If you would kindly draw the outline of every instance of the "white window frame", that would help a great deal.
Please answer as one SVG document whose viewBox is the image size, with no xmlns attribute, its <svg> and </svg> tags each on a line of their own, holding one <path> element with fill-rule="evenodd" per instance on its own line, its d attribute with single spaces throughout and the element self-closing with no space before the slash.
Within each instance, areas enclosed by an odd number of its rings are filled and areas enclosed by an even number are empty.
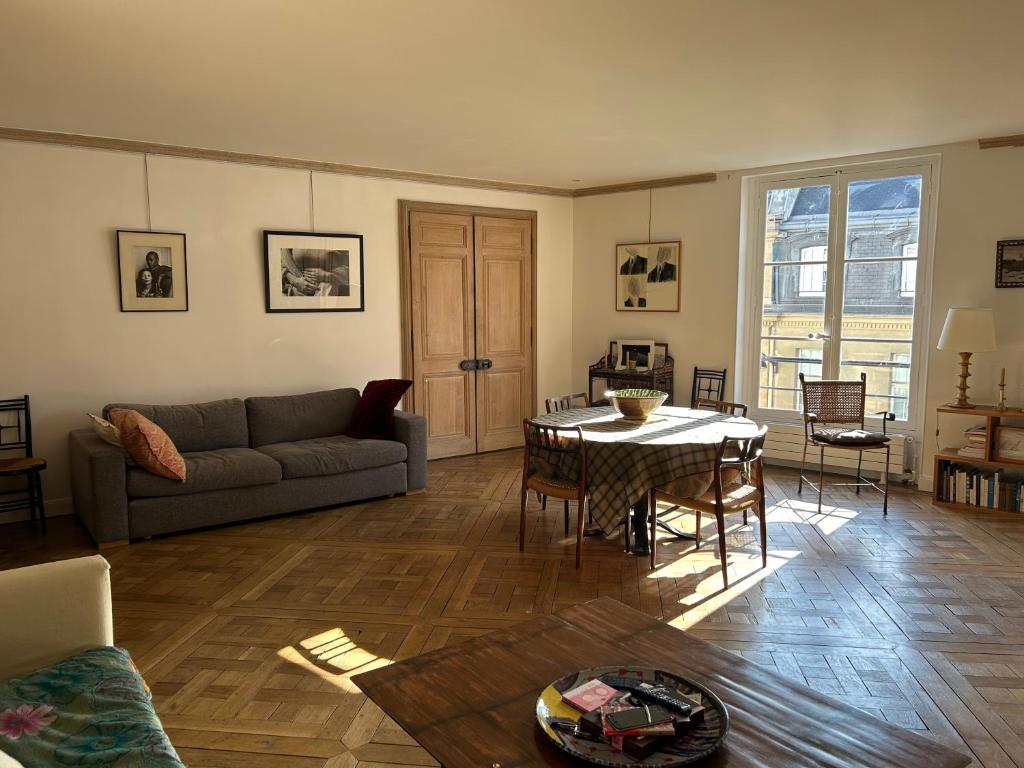
<svg viewBox="0 0 1024 768">
<path fill-rule="evenodd" d="M 735 395 L 750 406 L 750 416 L 762 423 L 802 424 L 802 414 L 794 411 L 759 407 L 759 388 L 762 294 L 764 274 L 765 205 L 768 189 L 831 185 L 829 253 L 834 254 L 841 269 L 830 269 L 826 279 L 835 282 L 825 313 L 825 335 L 835 334 L 838 342 L 843 301 L 842 291 L 837 289 L 845 255 L 846 211 L 846 189 L 849 182 L 903 175 L 921 175 L 922 183 L 914 314 L 911 349 L 913 363 L 908 390 L 911 397 L 908 419 L 896 423 L 895 428 L 903 434 L 920 439 L 925 411 L 925 383 L 928 360 L 927 330 L 930 319 L 933 256 L 940 163 L 939 154 L 751 176 L 743 178 L 744 198 L 741 213 L 741 293 L 738 303 L 738 330 L 742 335 L 737 348 Z M 868 414 L 867 423 L 877 429 L 881 429 L 881 420 Z M 823 360 L 823 370 L 828 370 L 831 360 Z M 840 354 L 836 343 L 831 353 Z"/>
<path fill-rule="evenodd" d="M 802 263 L 799 270 L 798 296 L 803 297 L 824 297 L 827 278 L 828 245 L 825 246 L 808 246 L 800 249 L 800 259 Z"/>
</svg>

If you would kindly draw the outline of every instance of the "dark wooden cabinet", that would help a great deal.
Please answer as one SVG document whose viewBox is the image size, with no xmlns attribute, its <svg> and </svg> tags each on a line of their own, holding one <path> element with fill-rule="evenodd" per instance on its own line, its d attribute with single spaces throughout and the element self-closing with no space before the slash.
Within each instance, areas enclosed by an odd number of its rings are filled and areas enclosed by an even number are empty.
<svg viewBox="0 0 1024 768">
<path fill-rule="evenodd" d="M 655 365 L 645 371 L 631 371 L 627 369 L 617 370 L 618 356 L 617 343 L 613 340 L 609 345 L 609 353 L 589 367 L 588 394 L 593 405 L 606 405 L 607 401 L 604 397 L 604 389 L 594 394 L 594 383 L 597 379 L 607 381 L 606 389 L 645 388 L 668 393 L 665 405 L 674 405 L 674 388 L 673 359 L 668 353 L 668 343 L 655 343 Z"/>
</svg>

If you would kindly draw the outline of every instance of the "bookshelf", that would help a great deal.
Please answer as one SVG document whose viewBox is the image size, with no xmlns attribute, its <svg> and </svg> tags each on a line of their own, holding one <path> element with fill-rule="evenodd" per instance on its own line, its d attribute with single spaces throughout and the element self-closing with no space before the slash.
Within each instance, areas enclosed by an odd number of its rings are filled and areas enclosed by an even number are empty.
<svg viewBox="0 0 1024 768">
<path fill-rule="evenodd" d="M 1008 408 L 1001 411 L 990 405 L 980 405 L 969 409 L 939 406 L 937 412 L 984 419 L 984 454 L 982 458 L 960 455 L 957 447 L 945 447 L 934 455 L 934 467 L 932 501 L 937 506 L 963 511 L 1017 511 L 1018 496 L 1021 492 L 1016 480 L 1024 477 L 1024 461 L 1001 459 L 997 456 L 996 434 L 1004 419 L 1024 420 L 1024 408 Z M 991 507 L 986 504 L 966 503 L 948 498 L 956 494 L 955 477 L 952 488 L 946 481 L 950 472 L 960 468 L 975 478 L 1001 478 L 999 507 Z"/>
</svg>

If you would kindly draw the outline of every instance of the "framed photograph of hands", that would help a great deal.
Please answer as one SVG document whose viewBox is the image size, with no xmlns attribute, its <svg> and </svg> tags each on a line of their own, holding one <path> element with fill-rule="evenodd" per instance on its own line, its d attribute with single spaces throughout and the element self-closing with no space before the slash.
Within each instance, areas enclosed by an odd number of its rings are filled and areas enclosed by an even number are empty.
<svg viewBox="0 0 1024 768">
<path fill-rule="evenodd" d="M 264 230 L 264 241 L 266 292 L 266 312 L 364 311 L 363 260 L 363 235 Z"/>
</svg>

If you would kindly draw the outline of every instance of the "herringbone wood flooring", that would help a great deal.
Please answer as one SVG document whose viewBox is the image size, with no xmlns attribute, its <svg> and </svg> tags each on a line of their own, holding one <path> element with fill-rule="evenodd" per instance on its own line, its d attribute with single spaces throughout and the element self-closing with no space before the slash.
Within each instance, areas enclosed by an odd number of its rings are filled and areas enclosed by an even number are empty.
<svg viewBox="0 0 1024 768">
<path fill-rule="evenodd" d="M 832 494 L 820 516 L 810 494 L 800 499 L 792 470 L 770 470 L 769 568 L 760 569 L 756 533 L 736 516 L 728 533 L 732 589 L 722 592 L 714 536 L 697 552 L 691 542 L 660 538 L 658 568 L 622 552 L 619 540 L 587 539 L 582 569 L 573 568 L 573 541 L 563 537 L 560 504 L 545 512 L 531 499 L 526 553 L 517 550 L 520 453 L 513 451 L 431 463 L 428 493 L 139 542 L 107 554 L 112 566 L 117 640 L 130 650 L 153 689 L 157 709 L 183 758 L 192 766 L 378 768 L 436 764 L 348 680 L 358 671 L 478 636 L 529 617 L 607 594 L 878 716 L 975 756 L 977 766 L 1024 766 L 1024 520 L 1014 515 L 957 513 L 932 507 L 924 494 L 895 490 L 886 521 L 876 495 Z M 53 520 L 47 537 L 24 525 L 6 526 L 0 568 L 91 552 L 77 520 Z"/>
</svg>

